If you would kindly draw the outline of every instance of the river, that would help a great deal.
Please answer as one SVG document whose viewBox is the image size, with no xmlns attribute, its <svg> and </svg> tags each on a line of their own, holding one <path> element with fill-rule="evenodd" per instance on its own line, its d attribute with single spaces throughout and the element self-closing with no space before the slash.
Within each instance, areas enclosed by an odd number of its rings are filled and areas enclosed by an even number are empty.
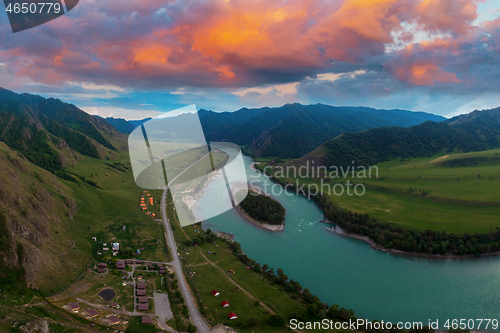
<svg viewBox="0 0 500 333">
<path fill-rule="evenodd" d="M 336 304 L 355 311 L 355 315 L 371 320 L 376 319 L 393 322 L 406 321 L 423 321 L 439 319 L 440 325 L 447 319 L 459 319 L 500 318 L 500 257 L 464 259 L 431 259 L 398 255 L 374 250 L 364 242 L 335 234 L 326 230 L 327 225 L 317 222 L 323 218 L 322 212 L 314 202 L 292 193 L 268 193 L 283 205 L 286 211 L 285 228 L 284 232 L 271 232 L 256 227 L 245 221 L 233 210 L 205 221 L 202 227 L 234 234 L 235 238 L 247 255 L 261 264 L 267 264 L 275 269 L 282 268 L 285 273 L 328 304 Z M 273 185 L 265 175 L 250 169 L 251 159 L 245 156 L 248 179 L 264 190 L 264 184 Z M 217 207 L 217 198 L 206 195 L 202 199 L 204 206 Z M 223 182 L 215 181 L 209 186 L 225 186 Z"/>
</svg>

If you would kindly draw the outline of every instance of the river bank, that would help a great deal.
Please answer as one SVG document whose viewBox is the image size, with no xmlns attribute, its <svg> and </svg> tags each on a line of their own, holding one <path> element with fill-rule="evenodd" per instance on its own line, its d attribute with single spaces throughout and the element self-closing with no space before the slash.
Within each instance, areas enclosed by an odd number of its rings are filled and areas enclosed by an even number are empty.
<svg viewBox="0 0 500 333">
<path fill-rule="evenodd" d="M 241 218 L 257 227 L 264 229 L 269 231 L 276 232 L 284 231 L 284 222 L 280 225 L 273 225 L 266 223 L 261 222 L 254 219 L 250 216 L 249 216 L 239 205 L 235 207 L 236 212 L 237 211 Z"/>
<path fill-rule="evenodd" d="M 450 259 L 473 258 L 499 256 L 500 252 L 489 253 L 485 254 L 477 255 L 460 255 L 446 254 L 448 255 L 434 254 L 430 255 L 425 253 L 408 252 L 396 249 L 389 249 L 382 246 L 378 244 L 367 236 L 365 236 L 348 232 L 337 225 L 334 227 L 327 227 L 326 230 L 347 237 L 363 241 L 369 244 L 372 249 L 377 250 L 382 252 L 386 252 L 400 255 L 426 258 L 431 260 L 434 259 Z M 326 223 L 333 223 L 335 222 L 327 221 L 323 222 L 321 221 L 319 222 Z"/>
<path fill-rule="evenodd" d="M 409 252 L 401 250 L 391 248 L 387 248 L 383 246 L 378 244 L 371 239 L 369 237 L 353 233 L 348 232 L 337 226 L 337 228 L 340 228 L 338 232 L 337 231 L 328 229 L 329 231 L 334 232 L 340 235 L 356 239 L 361 240 L 367 243 L 374 249 L 383 252 L 387 252 L 406 256 L 415 257 L 420 257 L 430 259 L 449 259 L 470 258 L 491 257 L 500 256 L 500 251 L 493 252 L 489 253 L 473 254 L 444 254 L 446 255 L 438 254 L 432 254 L 413 252 Z M 269 180 L 276 184 L 281 185 L 279 186 L 284 187 L 287 185 L 282 184 L 277 181 L 269 174 L 255 167 L 256 161 L 250 165 L 253 170 L 261 173 L 267 176 Z M 321 220 L 320 222 L 327 223 L 335 223 L 331 221 L 328 221 L 325 216 L 325 220 Z M 301 195 L 307 198 L 303 193 L 299 192 L 295 194 Z M 324 212 L 320 204 L 318 207 Z M 290 184 L 293 188 L 295 184 Z"/>
</svg>

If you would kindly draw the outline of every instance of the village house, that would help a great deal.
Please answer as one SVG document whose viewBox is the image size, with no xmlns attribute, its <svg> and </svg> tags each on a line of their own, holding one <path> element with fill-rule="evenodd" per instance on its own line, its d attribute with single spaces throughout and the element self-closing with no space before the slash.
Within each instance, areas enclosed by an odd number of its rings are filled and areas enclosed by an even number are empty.
<svg viewBox="0 0 500 333">
<path fill-rule="evenodd" d="M 149 309 L 149 304 L 145 303 L 147 304 L 138 304 L 137 309 L 139 311 L 148 311 Z"/>
<path fill-rule="evenodd" d="M 78 312 L 80 308 L 79 304 L 74 302 L 73 303 L 69 303 L 68 305 L 69 309 L 73 311 L 74 313 L 78 313 Z"/>
<path fill-rule="evenodd" d="M 108 324 L 113 325 L 119 324 L 122 321 L 119 318 L 113 315 L 106 317 L 106 320 Z"/>
<path fill-rule="evenodd" d="M 90 309 L 86 311 L 87 316 L 91 318 L 94 318 L 98 316 L 99 314 L 100 313 L 96 310 L 94 309 Z"/>
<path fill-rule="evenodd" d="M 218 297 L 220 294 L 218 291 L 214 290 L 213 289 L 212 294 L 213 296 Z"/>
<path fill-rule="evenodd" d="M 121 270 L 125 269 L 125 262 L 122 260 L 118 260 L 116 263 L 116 268 L 119 269 L 123 269 Z"/>
<path fill-rule="evenodd" d="M 221 303 L 222 307 L 226 308 L 230 306 L 230 304 L 226 301 L 224 301 Z"/>
</svg>

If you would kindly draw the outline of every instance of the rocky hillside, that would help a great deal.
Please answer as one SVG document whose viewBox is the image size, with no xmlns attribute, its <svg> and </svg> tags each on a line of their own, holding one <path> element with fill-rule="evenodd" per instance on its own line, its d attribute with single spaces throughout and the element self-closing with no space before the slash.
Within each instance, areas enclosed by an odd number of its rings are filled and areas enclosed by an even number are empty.
<svg viewBox="0 0 500 333">
<path fill-rule="evenodd" d="M 126 147 L 126 137 L 103 119 L 89 115 L 75 106 L 55 99 L 26 94 L 19 94 L 0 88 L 0 275 L 1 285 L 15 285 L 20 283 L 39 288 L 49 293 L 66 281 L 75 277 L 88 262 L 91 244 L 82 238 L 90 226 L 75 216 L 89 189 L 97 189 L 96 179 L 86 179 L 75 171 L 83 161 L 89 162 L 104 160 L 99 166 L 103 176 L 107 177 L 106 161 L 118 158 L 120 151 Z"/>
<path fill-rule="evenodd" d="M 82 263 L 79 257 L 79 253 L 75 246 L 75 240 L 67 236 L 67 232 L 71 227 L 71 221 L 76 210 L 76 204 L 71 195 L 71 190 L 61 182 L 57 176 L 33 164 L 22 154 L 9 148 L 5 143 L 0 142 L 0 227 L 2 234 L 0 241 L 1 259 L 0 267 L 10 269 L 0 269 L 0 279 L 15 280 L 10 282 L 18 282 L 19 278 L 25 279 L 29 286 L 37 287 L 36 281 L 44 275 L 57 275 L 64 271 L 77 269 Z"/>
</svg>

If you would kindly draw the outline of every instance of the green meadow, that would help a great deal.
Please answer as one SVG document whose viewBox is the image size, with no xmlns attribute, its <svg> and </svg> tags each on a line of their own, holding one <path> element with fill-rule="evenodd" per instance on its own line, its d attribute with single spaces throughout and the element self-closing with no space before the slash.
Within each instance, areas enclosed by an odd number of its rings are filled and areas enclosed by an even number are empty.
<svg viewBox="0 0 500 333">
<path fill-rule="evenodd" d="M 440 154 L 430 157 L 421 157 L 409 159 L 397 159 L 377 164 L 378 179 L 376 169 L 372 168 L 370 178 L 352 177 L 351 172 L 345 179 L 339 171 L 339 178 L 324 178 L 322 183 L 329 184 L 331 189 L 335 184 L 342 183 L 346 189 L 346 182 L 365 185 L 366 191 L 363 196 L 347 195 L 346 191 L 341 195 L 337 195 L 331 190 L 329 194 L 325 185 L 324 193 L 340 208 L 360 213 L 367 213 L 377 219 L 419 229 L 459 234 L 470 233 L 485 233 L 500 226 L 499 216 L 500 212 L 500 149 L 469 153 Z M 321 180 L 317 178 L 298 178 L 300 184 L 315 184 L 321 187 Z M 290 182 L 296 183 L 296 178 L 286 178 Z M 363 189 L 358 186 L 358 194 Z M 340 194 L 339 186 L 336 194 Z"/>
</svg>

